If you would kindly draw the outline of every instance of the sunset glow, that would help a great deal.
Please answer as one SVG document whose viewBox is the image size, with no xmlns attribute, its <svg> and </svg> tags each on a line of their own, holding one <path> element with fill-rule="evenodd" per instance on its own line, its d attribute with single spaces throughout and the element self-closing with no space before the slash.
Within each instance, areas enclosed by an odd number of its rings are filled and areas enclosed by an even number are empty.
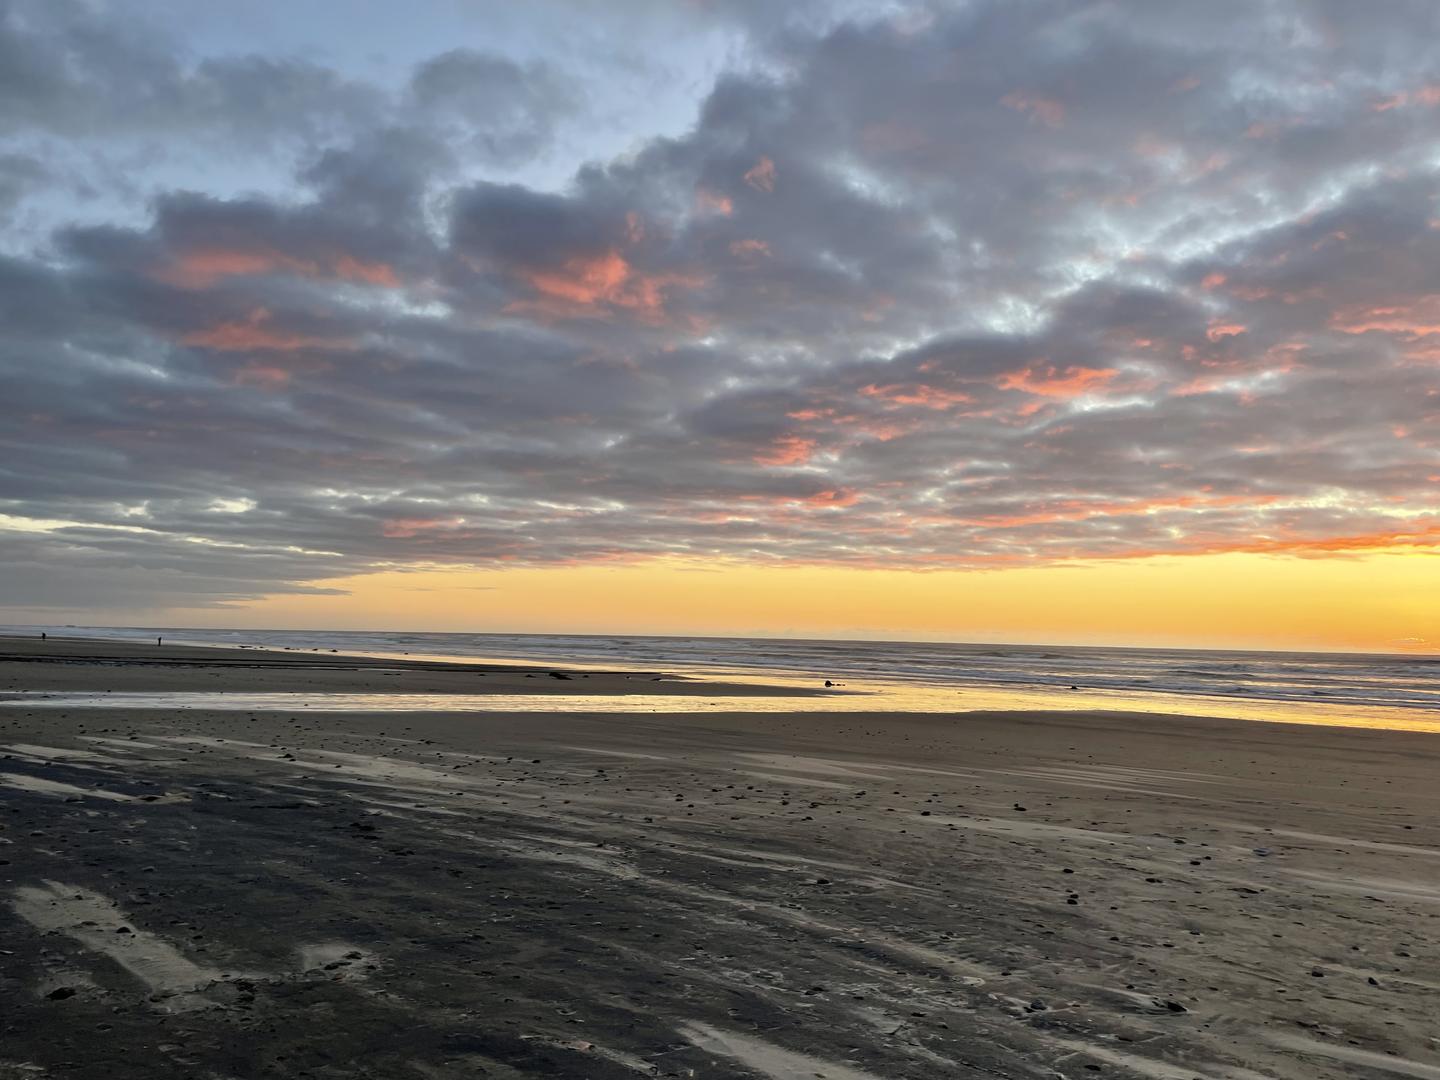
<svg viewBox="0 0 1440 1080">
<path fill-rule="evenodd" d="M 310 16 L 215 35 L 199 10 L 148 0 L 136 9 L 66 2 L 0 16 L 11 51 L 49 72 L 0 141 L 7 406 L 0 471 L 1 616 L 12 622 L 175 623 L 944 637 L 1434 651 L 1440 522 L 1440 92 L 1426 15 L 1406 34 L 1344 6 L 1283 5 L 1226 19 L 1182 6 L 820 5 L 767 15 L 726 4 L 580 17 L 586 41 L 555 38 L 541 9 L 499 17 L 492 40 L 457 12 L 378 16 L 340 43 Z"/>
<path fill-rule="evenodd" d="M 340 621 L 363 627 L 563 633 L 697 634 L 1101 644 L 1147 643 L 1158 646 L 1432 652 L 1440 642 L 1440 567 L 1417 567 L 1412 554 L 1383 552 L 1349 560 L 1278 559 L 1246 554 L 1205 556 L 1194 560 L 1154 557 L 1101 564 L 958 572 L 915 573 L 834 567 L 763 567 L 678 561 L 478 572 L 427 570 L 381 574 L 331 583 L 347 590 L 344 596 L 275 598 L 248 609 L 234 624 L 275 628 L 333 625 Z"/>
</svg>

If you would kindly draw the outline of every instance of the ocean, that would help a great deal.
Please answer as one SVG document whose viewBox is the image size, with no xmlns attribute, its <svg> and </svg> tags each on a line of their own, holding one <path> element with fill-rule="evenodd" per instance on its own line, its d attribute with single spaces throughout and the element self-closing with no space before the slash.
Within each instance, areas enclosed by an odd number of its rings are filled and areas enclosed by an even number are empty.
<svg viewBox="0 0 1440 1080">
<path fill-rule="evenodd" d="M 0 632 L 131 640 L 163 638 L 175 643 L 266 646 L 271 648 L 417 658 L 525 661 L 544 665 L 653 670 L 684 676 L 708 676 L 816 687 L 828 679 L 854 694 L 837 704 L 843 710 L 959 711 L 990 708 L 1123 710 L 1440 731 L 1440 656 L 1237 651 L 796 639 L 347 631 L 242 630 L 171 627 L 27 627 L 0 627 Z M 836 708 L 838 699 L 776 699 L 748 703 L 746 709 Z M 683 707 L 672 697 L 667 707 Z"/>
</svg>

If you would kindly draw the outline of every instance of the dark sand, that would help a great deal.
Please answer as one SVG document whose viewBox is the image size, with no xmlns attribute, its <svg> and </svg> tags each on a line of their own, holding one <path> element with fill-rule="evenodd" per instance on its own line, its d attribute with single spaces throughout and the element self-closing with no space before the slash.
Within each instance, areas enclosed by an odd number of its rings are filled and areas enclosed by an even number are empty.
<svg viewBox="0 0 1440 1080">
<path fill-rule="evenodd" d="M 562 691 L 561 687 L 536 687 L 534 679 L 562 682 L 565 694 L 621 694 L 715 696 L 824 696 L 823 679 L 812 689 L 696 680 L 658 671 L 606 671 L 501 663 L 471 663 L 348 656 L 322 652 L 191 646 L 69 638 L 24 638 L 0 636 L 0 694 L 11 690 L 190 692 L 264 692 L 466 694 L 525 694 Z"/>
<path fill-rule="evenodd" d="M 480 1077 L 1039 1078 L 1439 1078 L 1440 739 L 1422 734 L 1133 715 L 616 714 L 265 714 L 27 708 L 0 710 L 0 1078 Z M 337 670 L 78 662 L 0 661 L 0 689 L 153 689 L 151 677 L 178 689 L 354 689 L 365 680 L 399 682 L 363 664 Z M 435 670 L 406 677 L 514 681 L 505 691 L 577 693 L 582 681 Z"/>
</svg>

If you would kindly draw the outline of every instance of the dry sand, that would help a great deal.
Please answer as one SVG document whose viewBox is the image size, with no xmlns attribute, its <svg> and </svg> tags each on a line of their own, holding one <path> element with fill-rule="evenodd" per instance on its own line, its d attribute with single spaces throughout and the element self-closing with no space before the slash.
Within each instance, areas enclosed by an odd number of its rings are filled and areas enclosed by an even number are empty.
<svg viewBox="0 0 1440 1080">
<path fill-rule="evenodd" d="M 1440 1078 L 1440 968 L 1435 919 L 1440 913 L 1440 739 L 1421 734 L 1138 715 L 1098 714 L 309 714 L 10 707 L 0 717 L 0 1077 L 470 1077 L 1035 1078 Z M 182 650 L 121 655 L 112 644 L 71 645 L 67 662 L 34 660 L 35 646 L 0 641 L 0 689 L 344 689 L 399 680 L 364 662 L 300 669 L 251 653 L 257 668 Z M 561 681 L 493 669 L 412 671 L 414 680 L 569 694 L 591 685 L 704 686 L 618 675 Z"/>
</svg>

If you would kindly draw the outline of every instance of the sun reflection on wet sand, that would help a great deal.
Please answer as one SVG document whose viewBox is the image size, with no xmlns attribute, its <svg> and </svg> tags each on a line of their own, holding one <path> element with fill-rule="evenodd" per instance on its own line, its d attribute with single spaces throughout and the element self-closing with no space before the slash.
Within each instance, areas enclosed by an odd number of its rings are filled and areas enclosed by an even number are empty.
<svg viewBox="0 0 1440 1080">
<path fill-rule="evenodd" d="M 812 696 L 768 695 L 706 695 L 698 685 L 696 694 L 489 694 L 234 692 L 11 692 L 0 695 L 0 707 L 173 709 L 266 712 L 305 710 L 333 712 L 439 712 L 474 713 L 559 712 L 574 714 L 649 713 L 917 713 L 962 715 L 969 712 L 1119 712 L 1234 719 L 1338 727 L 1440 732 L 1440 717 L 1428 710 L 1367 705 L 1262 701 L 1138 691 L 1109 692 L 1084 690 L 1048 691 L 923 686 L 894 683 L 861 683 L 850 681 L 830 693 Z M 815 681 L 769 677 L 765 685 L 815 691 Z"/>
</svg>

